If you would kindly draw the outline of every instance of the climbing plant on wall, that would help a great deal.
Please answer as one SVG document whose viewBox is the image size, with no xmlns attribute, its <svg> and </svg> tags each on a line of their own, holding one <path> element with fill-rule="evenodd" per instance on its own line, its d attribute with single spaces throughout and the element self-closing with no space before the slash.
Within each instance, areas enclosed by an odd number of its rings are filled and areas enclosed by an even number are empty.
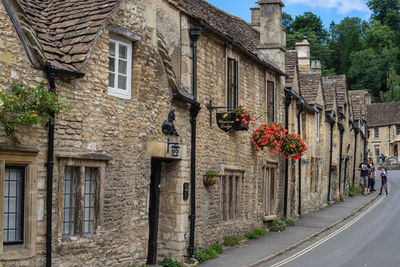
<svg viewBox="0 0 400 267">
<path fill-rule="evenodd" d="M 20 138 L 16 135 L 16 129 L 23 126 L 29 129 L 35 124 L 53 123 L 52 118 L 52 114 L 57 115 L 64 109 L 68 109 L 69 107 L 62 96 L 59 95 L 46 89 L 44 82 L 36 86 L 31 85 L 29 87 L 19 82 L 15 82 L 10 86 L 9 90 L 3 91 L 0 88 L 0 120 L 8 136 L 18 143 L 20 142 Z"/>
</svg>

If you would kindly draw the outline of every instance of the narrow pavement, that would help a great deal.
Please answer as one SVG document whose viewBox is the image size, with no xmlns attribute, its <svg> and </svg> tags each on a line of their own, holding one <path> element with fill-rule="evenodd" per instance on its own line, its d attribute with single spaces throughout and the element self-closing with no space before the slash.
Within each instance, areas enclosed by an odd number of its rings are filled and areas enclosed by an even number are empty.
<svg viewBox="0 0 400 267">
<path fill-rule="evenodd" d="M 322 210 L 303 215 L 300 219 L 296 221 L 296 226 L 292 227 L 288 227 L 286 231 L 280 233 L 274 232 L 270 232 L 264 237 L 258 240 L 247 243 L 240 247 L 228 248 L 219 258 L 202 263 L 198 266 L 205 267 L 219 267 L 266 266 L 270 266 L 283 260 L 327 235 L 335 229 L 356 217 L 373 204 L 367 205 L 379 195 L 375 193 L 365 197 L 360 195 L 353 198 L 349 198 L 344 202 L 340 202 L 330 206 Z M 320 266 L 327 265 L 326 260 L 319 261 L 316 255 L 316 262 L 305 260 L 300 263 L 293 261 L 288 266 Z M 351 244 L 349 248 L 344 242 L 339 248 L 346 246 L 346 250 L 352 250 L 357 251 L 365 246 L 359 244 Z M 365 235 L 371 235 L 371 232 L 375 231 L 376 225 L 370 227 L 364 225 L 365 231 Z M 332 252 L 328 250 L 318 257 L 323 258 Z M 336 265 L 328 265 L 331 266 L 339 266 L 347 261 L 342 261 Z M 392 190 L 400 186 L 400 180 L 395 185 Z M 394 174 L 392 171 L 389 175 L 393 179 Z M 379 190 L 380 182 L 379 181 L 376 186 Z M 365 205 L 365 208 L 361 211 L 358 210 Z M 400 171 L 395 174 L 400 177 Z M 357 261 L 358 255 L 353 255 Z M 349 264 L 343 266 L 357 266 Z M 343 221 L 345 217 L 347 220 Z"/>
<path fill-rule="evenodd" d="M 303 245 L 287 254 L 271 262 L 266 263 L 261 266 L 272 266 L 276 267 L 281 266 L 296 267 L 309 266 L 344 266 L 348 267 L 367 266 L 378 266 L 393 267 L 400 266 L 400 205 L 398 204 L 400 200 L 400 195 L 396 193 L 400 187 L 400 171 L 389 171 L 390 183 L 390 190 L 389 195 L 384 194 L 377 199 L 376 203 L 372 204 L 368 212 L 359 214 L 345 222 L 339 225 L 324 235 L 322 235 L 316 239 Z"/>
</svg>

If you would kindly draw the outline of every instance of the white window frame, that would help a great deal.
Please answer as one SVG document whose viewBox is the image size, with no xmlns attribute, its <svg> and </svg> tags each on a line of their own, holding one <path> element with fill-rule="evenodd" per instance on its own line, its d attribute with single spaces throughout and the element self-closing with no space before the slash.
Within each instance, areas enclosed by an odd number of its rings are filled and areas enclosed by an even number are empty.
<svg viewBox="0 0 400 267">
<path fill-rule="evenodd" d="M 114 87 L 110 87 L 108 84 L 108 93 L 109 95 L 125 99 L 130 99 L 131 97 L 131 90 L 132 68 L 132 42 L 126 39 L 114 36 L 110 36 L 110 37 L 109 41 L 115 43 L 115 72 L 114 85 Z M 127 46 L 127 84 L 126 82 L 127 90 L 119 89 L 117 85 L 118 81 L 118 69 L 119 49 L 119 45 L 121 44 Z M 107 72 L 110 73 L 110 71 Z M 108 81 L 109 83 L 109 78 Z"/>
</svg>

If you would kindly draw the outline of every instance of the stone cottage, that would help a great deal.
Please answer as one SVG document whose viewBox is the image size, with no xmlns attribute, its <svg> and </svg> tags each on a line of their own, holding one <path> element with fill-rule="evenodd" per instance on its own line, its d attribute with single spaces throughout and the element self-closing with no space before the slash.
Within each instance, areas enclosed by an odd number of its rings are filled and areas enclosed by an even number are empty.
<svg viewBox="0 0 400 267">
<path fill-rule="evenodd" d="M 367 113 L 368 137 L 368 155 L 376 161 L 380 161 L 379 157 L 383 154 L 385 157 L 394 156 L 399 154 L 400 132 L 400 102 L 392 102 L 390 103 L 376 103 L 367 105 Z"/>
<path fill-rule="evenodd" d="M 1 130 L 0 167 L 1 186 L 9 188 L 11 176 L 18 181 L 19 205 L 0 210 L 9 217 L 0 218 L 2 242 L 0 246 L 0 262 L 6 266 L 83 266 L 127 266 L 133 263 L 154 263 L 164 257 L 180 259 L 198 249 L 231 235 L 241 235 L 257 227 L 265 227 L 265 222 L 283 213 L 283 160 L 267 153 L 256 153 L 249 139 L 255 126 L 232 129 L 227 132 L 219 128 L 215 115 L 228 116 L 235 107 L 245 106 L 255 119 L 255 125 L 284 121 L 284 64 L 285 36 L 281 22 L 281 9 L 283 5 L 280 1 L 259 1 L 259 31 L 242 20 L 224 13 L 202 0 L 92 1 L 4 1 L 0 3 L 1 25 L 0 56 L 0 87 L 7 94 L 12 81 L 19 81 L 28 85 L 36 85 L 45 81 L 47 87 L 65 98 L 71 109 L 56 116 L 50 127 L 36 125 L 29 131 L 19 130 L 20 144 L 12 143 L 7 135 Z M 205 186 L 202 176 L 210 169 L 220 171 L 221 176 L 215 185 Z M 14 195 L 2 194 L 0 202 L 16 199 Z"/>
</svg>

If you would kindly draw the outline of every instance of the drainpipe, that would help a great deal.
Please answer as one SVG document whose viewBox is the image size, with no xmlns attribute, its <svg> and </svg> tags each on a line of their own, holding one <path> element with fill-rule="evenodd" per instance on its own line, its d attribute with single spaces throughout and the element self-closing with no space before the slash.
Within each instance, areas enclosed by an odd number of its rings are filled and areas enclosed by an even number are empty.
<svg viewBox="0 0 400 267">
<path fill-rule="evenodd" d="M 341 192 L 341 185 L 342 169 L 342 165 L 343 143 L 344 128 L 341 127 L 340 130 L 340 147 L 339 164 L 339 195 Z M 345 189 L 345 184 L 344 187 Z"/>
<path fill-rule="evenodd" d="M 52 206 L 53 182 L 54 158 L 54 140 L 55 118 L 55 114 L 53 113 L 49 115 L 51 116 L 51 121 L 48 125 L 48 147 L 46 169 L 47 169 L 46 192 L 46 267 L 52 267 Z M 85 74 L 78 72 L 73 72 L 60 69 L 49 64 L 47 64 L 45 70 L 49 84 L 49 91 L 51 92 L 56 93 L 56 89 L 55 80 L 56 76 L 74 78 L 82 78 Z"/>
<path fill-rule="evenodd" d="M 288 193 L 289 173 L 289 159 L 285 159 L 285 174 L 284 193 L 284 215 L 286 218 L 288 214 L 287 210 L 288 200 Z M 288 131 L 289 125 L 289 108 L 291 104 L 291 97 L 287 92 L 285 95 L 285 129 L 287 129 Z"/>
<path fill-rule="evenodd" d="M 302 160 L 300 157 L 298 164 L 298 214 L 301 215 L 301 204 L 302 200 L 301 196 L 302 190 L 301 184 L 302 168 L 301 160 Z M 301 135 L 301 113 L 303 112 L 304 106 L 302 102 L 301 101 L 301 106 L 300 110 L 297 114 L 298 130 L 298 134 Z"/>
<path fill-rule="evenodd" d="M 46 165 L 47 169 L 47 182 L 46 199 L 46 267 L 51 267 L 51 263 L 52 255 L 51 257 L 52 249 L 52 205 L 53 183 L 54 156 L 54 135 L 55 121 L 55 117 L 54 113 L 51 114 L 51 121 L 48 125 L 48 146 L 47 161 Z M 49 91 L 55 93 L 56 89 L 55 80 L 56 74 L 54 70 L 50 70 L 47 74 L 50 88 Z"/>
<path fill-rule="evenodd" d="M 330 152 L 329 169 L 329 175 L 328 190 L 328 194 L 327 201 L 329 202 L 331 199 L 331 193 L 332 175 L 332 166 L 333 148 L 333 132 L 334 124 L 333 117 L 331 123 L 330 121 L 331 126 L 330 139 Z"/>
<path fill-rule="evenodd" d="M 196 122 L 197 116 L 200 110 L 200 103 L 197 102 L 197 41 L 200 36 L 201 32 L 201 28 L 195 27 L 190 28 L 189 32 L 192 43 L 193 51 L 193 81 L 192 86 L 193 102 L 191 105 L 190 110 L 191 120 L 190 118 L 191 128 L 191 167 L 190 171 L 191 181 L 191 212 L 189 216 L 190 222 L 190 236 L 189 240 L 190 242 L 188 252 L 190 257 L 194 257 L 194 245 L 195 233 L 196 201 L 196 164 Z"/>
<path fill-rule="evenodd" d="M 357 149 L 357 143 L 358 129 L 355 129 L 355 144 L 354 151 L 353 168 L 353 179 L 352 183 L 354 187 L 355 181 L 355 177 L 356 165 Z"/>
</svg>

